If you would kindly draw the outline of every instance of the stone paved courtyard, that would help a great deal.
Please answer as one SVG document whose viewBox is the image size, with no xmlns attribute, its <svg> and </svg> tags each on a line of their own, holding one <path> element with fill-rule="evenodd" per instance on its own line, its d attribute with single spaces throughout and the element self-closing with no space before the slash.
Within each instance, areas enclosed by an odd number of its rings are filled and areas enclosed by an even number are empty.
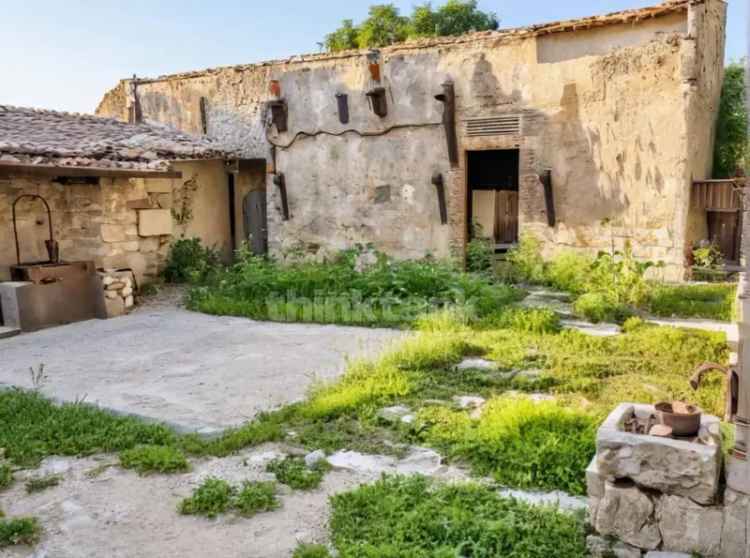
<svg viewBox="0 0 750 558">
<path fill-rule="evenodd" d="M 0 386 L 33 387 L 30 368 L 44 364 L 45 379 L 40 390 L 47 396 L 64 401 L 84 400 L 111 410 L 166 422 L 181 430 L 210 432 L 246 422 L 257 414 L 300 399 L 315 381 L 331 379 L 343 372 L 347 359 L 375 354 L 390 341 L 404 334 L 395 330 L 300 324 L 282 324 L 200 314 L 173 307 L 164 306 L 148 308 L 124 317 L 106 321 L 92 320 L 0 340 Z"/>
</svg>

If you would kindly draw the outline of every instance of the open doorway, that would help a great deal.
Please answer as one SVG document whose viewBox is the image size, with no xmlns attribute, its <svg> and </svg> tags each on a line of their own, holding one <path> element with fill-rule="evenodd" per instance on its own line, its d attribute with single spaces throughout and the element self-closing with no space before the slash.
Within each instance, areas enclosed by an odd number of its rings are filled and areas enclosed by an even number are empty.
<svg viewBox="0 0 750 558">
<path fill-rule="evenodd" d="M 519 149 L 467 151 L 467 171 L 468 199 L 467 224 L 470 238 L 485 238 L 494 244 L 496 252 L 505 252 L 518 242 L 518 201 L 519 179 Z"/>
</svg>

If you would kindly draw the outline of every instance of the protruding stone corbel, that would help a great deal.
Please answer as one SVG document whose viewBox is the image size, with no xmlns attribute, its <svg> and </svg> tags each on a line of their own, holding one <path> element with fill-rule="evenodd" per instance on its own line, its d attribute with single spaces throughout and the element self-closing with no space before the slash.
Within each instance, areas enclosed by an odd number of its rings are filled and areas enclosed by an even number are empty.
<svg viewBox="0 0 750 558">
<path fill-rule="evenodd" d="M 449 81 L 442 83 L 443 93 L 435 95 L 435 99 L 443 104 L 443 115 L 442 120 L 445 131 L 446 137 L 449 160 L 452 167 L 458 166 L 459 161 L 455 117 L 455 92 L 453 82 Z"/>
</svg>

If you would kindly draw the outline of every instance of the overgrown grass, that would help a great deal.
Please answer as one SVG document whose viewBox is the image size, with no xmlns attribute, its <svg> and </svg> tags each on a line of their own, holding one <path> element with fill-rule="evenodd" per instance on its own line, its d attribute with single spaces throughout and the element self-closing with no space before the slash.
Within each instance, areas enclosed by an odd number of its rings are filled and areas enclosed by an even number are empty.
<svg viewBox="0 0 750 558">
<path fill-rule="evenodd" d="M 623 252 L 601 253 L 595 258 L 568 251 L 548 261 L 542 259 L 540 242 L 531 236 L 525 236 L 518 247 L 508 256 L 513 268 L 512 276 L 523 281 L 551 286 L 556 289 L 569 292 L 574 297 L 574 309 L 577 314 L 595 322 L 603 321 L 620 322 L 637 313 L 647 312 L 660 316 L 687 318 L 702 318 L 731 321 L 736 290 L 736 285 L 727 283 L 707 285 L 699 284 L 674 285 L 646 279 L 647 271 L 659 265 L 651 262 L 642 262 L 635 259 L 628 244 Z"/>
<path fill-rule="evenodd" d="M 26 480 L 25 487 L 27 494 L 43 491 L 53 487 L 58 486 L 63 479 L 61 475 L 52 474 L 40 477 L 36 477 Z"/>
<path fill-rule="evenodd" d="M 314 466 L 308 467 L 302 457 L 287 456 L 283 459 L 277 459 L 270 462 L 267 466 L 266 470 L 276 476 L 277 481 L 288 486 L 293 489 L 298 490 L 310 490 L 318 487 L 326 472 L 331 469 L 329 464 L 324 460 L 316 462 Z"/>
<path fill-rule="evenodd" d="M 534 402 L 522 396 L 494 398 L 486 405 L 479 420 L 473 420 L 464 413 L 441 407 L 426 408 L 420 415 L 421 427 L 425 429 L 424 441 L 441 449 L 449 456 L 469 462 L 478 474 L 491 476 L 504 485 L 527 488 L 560 489 L 573 494 L 586 494 L 585 478 L 582 474 L 595 452 L 595 433 L 598 423 L 592 414 L 564 407 L 554 402 Z"/>
<path fill-rule="evenodd" d="M 174 445 L 177 438 L 171 430 L 164 426 L 148 424 L 131 417 L 117 417 L 85 404 L 67 404 L 59 406 L 35 393 L 18 390 L 0 390 L 0 447 L 5 448 L 5 458 L 18 465 L 32 467 L 38 465 L 41 459 L 50 455 L 80 456 L 103 452 L 115 452 L 131 448 L 139 444 Z"/>
<path fill-rule="evenodd" d="M 462 272 L 449 263 L 427 259 L 419 261 L 397 261 L 380 254 L 359 249 L 342 252 L 326 263 L 307 260 L 283 262 L 271 259 L 264 259 L 241 253 L 238 262 L 229 268 L 219 269 L 207 276 L 204 284 L 192 288 L 188 297 L 188 306 L 195 310 L 213 314 L 244 316 L 262 320 L 352 324 L 361 325 L 391 325 L 410 324 L 421 315 L 441 307 L 457 305 L 465 308 L 474 316 L 481 318 L 521 298 L 523 293 L 508 285 L 495 283 L 487 275 Z"/>
<path fill-rule="evenodd" d="M 32 545 L 39 541 L 41 534 L 41 528 L 36 518 L 26 517 L 21 518 L 5 519 L 0 519 L 0 548 L 17 545 Z"/>
<path fill-rule="evenodd" d="M 293 553 L 292 558 L 331 558 L 331 554 L 325 546 L 316 544 L 307 544 L 303 543 L 298 546 Z"/>
<path fill-rule="evenodd" d="M 183 453 L 179 449 L 169 446 L 142 445 L 123 451 L 120 455 L 120 463 L 124 468 L 136 470 L 139 474 L 156 473 L 169 473 L 184 472 L 190 469 L 189 464 Z"/>
<path fill-rule="evenodd" d="M 233 496 L 233 489 L 229 483 L 223 480 L 215 478 L 207 478 L 198 488 L 194 490 L 192 496 L 181 501 L 178 508 L 179 512 L 184 515 L 202 515 L 212 518 L 227 511 L 231 504 Z"/>
<path fill-rule="evenodd" d="M 734 317 L 734 309 L 737 285 L 730 283 L 712 284 L 668 285 L 664 284 L 655 286 L 649 298 L 648 307 L 649 312 L 657 316 L 670 317 L 699 318 L 714 319 L 725 321 L 732 321 Z"/>
<path fill-rule="evenodd" d="M 391 477 L 333 497 L 330 524 L 334 544 L 341 558 L 452 558 L 459 556 L 518 558 L 582 558 L 586 555 L 583 519 L 548 508 L 528 505 L 514 500 L 500 497 L 492 488 L 476 485 L 435 485 L 423 477 Z"/>
<path fill-rule="evenodd" d="M 279 505 L 276 495 L 275 482 L 243 482 L 240 488 L 233 487 L 226 481 L 211 477 L 205 480 L 194 492 L 192 496 L 181 501 L 178 510 L 183 515 L 201 515 L 212 518 L 232 510 L 245 517 L 249 517 L 261 512 L 276 509 Z"/>
<path fill-rule="evenodd" d="M 245 517 L 249 517 L 261 512 L 277 509 L 280 505 L 276 496 L 276 487 L 274 482 L 253 482 L 245 481 L 236 496 L 233 503 L 233 508 L 241 515 Z"/>
</svg>

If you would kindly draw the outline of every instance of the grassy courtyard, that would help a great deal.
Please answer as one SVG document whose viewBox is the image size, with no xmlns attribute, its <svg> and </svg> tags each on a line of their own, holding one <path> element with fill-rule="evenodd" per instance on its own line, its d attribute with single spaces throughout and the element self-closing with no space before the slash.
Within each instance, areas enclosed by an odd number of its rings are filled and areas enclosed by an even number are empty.
<svg viewBox="0 0 750 558">
<path fill-rule="evenodd" d="M 728 350 L 724 334 L 651 325 L 629 311 L 622 315 L 622 334 L 600 338 L 562 327 L 559 316 L 549 309 L 527 309 L 517 306 L 525 292 L 486 273 L 465 273 L 435 261 L 395 263 L 380 257 L 361 270 L 355 253 L 345 254 L 331 264 L 303 262 L 284 264 L 247 257 L 230 268 L 193 267 L 189 306 L 202 311 L 274 319 L 274 304 L 282 304 L 281 320 L 325 321 L 330 298 L 356 293 L 374 297 L 349 323 L 408 326 L 413 333 L 372 359 L 351 361 L 338 381 L 316 384 L 305 400 L 262 415 L 213 439 L 178 434 L 167 427 L 111 415 L 83 403 L 55 405 L 37 393 L 17 390 L 0 391 L 0 448 L 4 449 L 0 489 L 13 483 L 13 469 L 34 467 L 50 455 L 81 456 L 104 453 L 118 453 L 120 466 L 144 475 L 186 473 L 195 460 L 212 456 L 222 458 L 264 442 L 281 441 L 306 451 L 356 450 L 363 453 L 402 456 L 414 445 L 433 447 L 450 463 L 472 472 L 482 483 L 447 485 L 421 477 L 387 477 L 378 482 L 332 496 L 329 539 L 341 557 L 511 556 L 515 557 L 584 556 L 585 522 L 581 516 L 500 497 L 496 487 L 563 491 L 573 495 L 585 495 L 585 469 L 594 454 L 596 428 L 611 409 L 622 401 L 647 402 L 676 399 L 692 400 L 712 414 L 722 415 L 724 396 L 721 376 L 710 377 L 697 392 L 687 382 L 696 366 L 706 361 L 727 362 Z M 214 517 L 225 514 L 248 517 L 279 508 L 279 485 L 294 491 L 315 491 L 329 470 L 325 464 L 308 467 L 300 457 L 288 457 L 267 466 L 276 481 L 235 484 L 211 476 L 178 506 L 182 514 Z M 654 313 L 674 314 L 677 307 L 698 316 L 703 306 L 728 295 L 722 287 L 702 286 L 703 298 L 686 296 L 679 288 L 629 282 L 627 289 L 643 289 Z M 5 544 L 38 539 L 39 525 L 30 518 L 4 518 Z M 545 264 L 538 282 L 562 288 L 570 276 L 555 263 Z M 329 556 L 326 547 L 302 545 L 294 556 L 312 558 Z M 409 421 L 384 419 L 383 408 L 399 405 L 410 413 Z M 460 404 L 466 397 L 481 398 L 475 407 Z M 341 322 L 341 300 L 330 321 Z M 578 299 L 596 290 L 577 291 Z"/>
</svg>

